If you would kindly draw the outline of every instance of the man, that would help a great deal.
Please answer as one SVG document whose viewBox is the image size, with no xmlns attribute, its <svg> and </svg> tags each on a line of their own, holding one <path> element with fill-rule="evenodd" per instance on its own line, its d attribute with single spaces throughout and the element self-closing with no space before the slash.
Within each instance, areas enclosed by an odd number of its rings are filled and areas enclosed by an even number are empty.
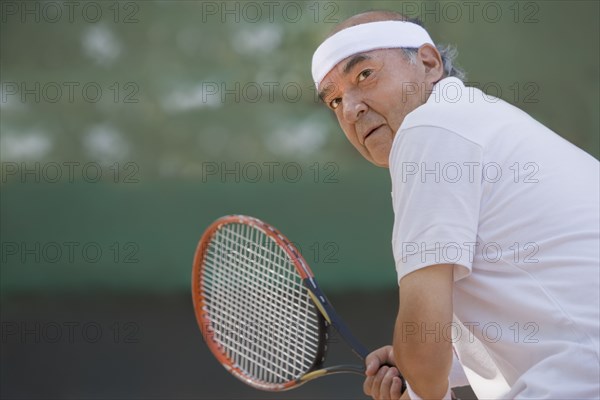
<svg viewBox="0 0 600 400">
<path fill-rule="evenodd" d="M 515 107 L 464 85 L 450 65 L 451 59 L 441 55 L 424 28 L 393 12 L 377 11 L 359 14 L 341 23 L 314 53 L 312 71 L 321 99 L 334 112 L 348 140 L 370 163 L 390 169 L 395 220 L 392 243 L 399 283 L 399 307 L 392 345 L 376 350 L 366 359 L 365 393 L 376 399 L 431 399 L 450 398 L 450 387 L 470 384 L 479 398 L 533 398 L 570 399 L 596 398 L 600 397 L 599 373 L 599 165 L 595 159 L 569 143 Z M 400 373 L 405 377 L 408 389 L 402 392 Z"/>
</svg>

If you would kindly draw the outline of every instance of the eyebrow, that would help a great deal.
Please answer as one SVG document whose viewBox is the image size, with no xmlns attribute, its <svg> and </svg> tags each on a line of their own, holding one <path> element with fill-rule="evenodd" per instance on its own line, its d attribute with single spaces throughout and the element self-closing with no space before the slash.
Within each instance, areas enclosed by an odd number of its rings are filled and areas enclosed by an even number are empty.
<svg viewBox="0 0 600 400">
<path fill-rule="evenodd" d="M 342 71 L 345 76 L 358 64 L 366 60 L 372 59 L 368 55 L 359 53 L 359 54 L 353 56 L 344 66 Z M 324 89 L 318 94 L 319 98 L 324 102 L 324 98 L 330 93 L 333 87 L 329 86 Z"/>
<path fill-rule="evenodd" d="M 343 73 L 346 75 L 350 72 L 353 67 L 362 62 L 371 58 L 367 55 L 363 54 L 358 54 L 354 56 L 346 63 L 346 64 L 343 69 Z"/>
</svg>

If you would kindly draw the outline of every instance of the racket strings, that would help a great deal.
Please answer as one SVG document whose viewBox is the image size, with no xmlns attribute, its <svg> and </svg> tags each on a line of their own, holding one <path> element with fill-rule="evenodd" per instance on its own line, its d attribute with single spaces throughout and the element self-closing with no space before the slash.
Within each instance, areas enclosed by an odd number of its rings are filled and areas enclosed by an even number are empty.
<svg viewBox="0 0 600 400">
<path fill-rule="evenodd" d="M 260 254 L 254 249 L 246 248 L 247 254 L 255 255 L 260 259 L 253 259 L 249 262 L 258 262 L 269 263 L 274 262 L 273 258 L 277 258 L 277 263 L 289 263 L 289 259 L 281 254 L 278 254 L 273 252 L 268 255 Z M 286 289 L 291 289 L 296 291 L 299 296 L 305 293 L 304 288 L 300 282 L 300 289 L 297 288 L 298 280 L 296 279 L 297 275 L 295 271 L 283 270 L 283 275 L 278 275 L 291 286 Z M 229 246 L 235 246 L 241 240 L 246 240 L 248 239 L 235 233 L 232 239 L 225 237 L 223 240 L 227 241 Z M 254 271 L 258 273 L 263 273 L 263 276 L 272 277 L 271 273 L 264 275 L 265 270 L 258 269 Z M 243 253 L 238 253 L 239 257 L 248 259 L 248 255 L 244 255 Z M 278 248 L 276 249 L 281 251 L 277 253 L 284 253 Z M 264 250 L 265 246 L 260 248 Z"/>
<path fill-rule="evenodd" d="M 277 353 L 271 355 L 276 357 L 280 354 L 278 353 L 282 353 L 280 348 L 274 349 Z M 289 326 L 286 324 L 282 327 L 286 328 Z M 246 247 L 246 250 L 252 250 L 248 247 Z M 277 332 L 277 330 L 270 329 L 274 332 Z M 267 326 L 266 328 L 268 329 L 269 327 Z M 249 229 L 247 228 L 245 227 L 245 229 Z M 281 357 L 280 360 L 278 361 L 281 361 Z M 295 325 L 291 325 L 294 326 L 296 326 Z M 282 354 L 285 355 L 285 353 Z M 265 292 L 268 293 L 270 292 Z M 280 335 L 275 335 L 278 336 Z M 293 324 L 293 322 L 291 323 Z M 264 361 L 264 358 L 263 359 Z"/>
<path fill-rule="evenodd" d="M 294 308 L 291 308 L 288 302 L 283 303 L 280 296 L 274 296 L 270 293 L 267 292 L 263 294 L 266 297 L 278 306 L 286 309 L 290 312 L 281 316 L 288 321 L 286 322 L 293 324 L 292 327 L 295 327 L 298 320 L 297 315 Z M 248 276 L 235 271 L 231 271 L 233 275 L 231 279 L 240 279 L 243 283 L 251 285 L 257 282 L 249 280 Z M 264 299 L 259 298 L 254 291 L 249 291 L 246 287 L 242 287 L 242 290 L 246 296 L 255 302 L 262 301 Z M 318 320 L 309 316 L 307 320 L 306 320 L 310 327 L 314 329 L 319 329 Z M 261 282 L 266 285 L 269 289 L 276 290 L 280 290 L 270 282 L 266 280 Z M 207 277 L 212 277 L 212 275 L 207 274 Z M 208 304 L 211 304 L 211 301 L 207 301 Z M 225 304 L 226 307 L 229 304 Z"/>
<path fill-rule="evenodd" d="M 303 337 L 298 335 L 302 333 L 301 332 L 297 332 L 298 331 L 297 327 L 298 323 L 297 321 L 289 321 L 289 324 L 283 324 L 282 326 L 287 332 L 284 333 L 292 334 L 296 333 L 297 337 Z M 284 356 L 287 355 L 285 354 L 287 353 L 283 352 L 281 348 L 276 349 Z M 290 332 L 288 328 L 293 327 L 295 332 Z M 278 308 L 276 304 L 272 303 L 271 305 L 276 308 Z M 295 313 L 294 314 L 290 314 L 295 316 L 299 314 Z M 287 306 L 288 310 L 290 308 L 288 304 Z M 268 290 L 266 293 L 269 294 Z M 273 331 L 276 332 L 278 331 Z"/>
<path fill-rule="evenodd" d="M 308 371 L 315 361 L 318 352 L 320 337 L 318 314 L 291 260 L 275 241 L 258 228 L 244 224 L 228 224 L 220 228 L 214 235 L 208 248 L 204 263 L 204 276 L 201 287 L 210 319 L 213 338 L 221 347 L 234 364 L 251 378 L 270 383 L 283 383 L 299 377 Z"/>
<path fill-rule="evenodd" d="M 245 310 L 236 309 L 231 307 L 231 304 L 223 304 L 223 315 L 231 320 L 237 319 L 240 320 L 246 315 Z M 298 330 L 298 318 L 291 319 L 290 315 L 297 315 L 295 314 L 285 314 L 284 317 L 286 324 L 281 326 L 286 329 L 288 334 L 294 333 L 301 336 L 304 332 Z M 255 292 L 249 291 L 244 286 L 242 290 L 247 298 L 254 303 L 265 300 L 258 297 Z M 268 300 L 271 300 L 275 306 L 289 308 L 289 304 L 282 303 L 279 297 L 274 297 L 267 292 L 265 294 Z M 248 277 L 233 271 L 235 276 L 230 277 L 233 279 L 240 279 L 246 284 L 251 284 L 254 282 L 248 281 Z M 316 319 L 308 318 L 307 322 L 310 327 L 314 329 L 318 329 L 318 323 Z M 256 328 L 256 324 L 246 321 L 248 329 L 252 329 L 253 325 Z M 213 305 L 212 301 L 206 301 L 209 306 Z M 276 335 L 279 334 L 277 330 L 271 332 Z M 316 345 L 308 344 L 316 350 Z M 285 337 L 279 337 L 279 339 L 285 339 Z M 260 334 L 265 332 L 256 332 Z M 273 286 L 268 284 L 268 286 Z M 292 328 L 294 332 L 291 331 Z"/>
</svg>

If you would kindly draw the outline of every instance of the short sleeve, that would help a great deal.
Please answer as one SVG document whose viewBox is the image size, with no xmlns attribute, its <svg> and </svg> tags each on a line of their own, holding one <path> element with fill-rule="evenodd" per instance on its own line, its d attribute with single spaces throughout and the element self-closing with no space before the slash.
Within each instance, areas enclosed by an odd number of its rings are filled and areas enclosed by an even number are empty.
<svg viewBox="0 0 600 400">
<path fill-rule="evenodd" d="M 393 143 L 389 161 L 392 184 L 392 195 L 394 218 L 392 241 L 393 251 L 399 281 L 408 274 L 418 269 L 437 264 L 453 264 L 455 282 L 469 275 L 471 271 L 476 240 L 482 191 L 482 168 L 483 152 L 481 146 L 451 131 L 436 126 L 418 126 L 399 131 Z"/>
</svg>

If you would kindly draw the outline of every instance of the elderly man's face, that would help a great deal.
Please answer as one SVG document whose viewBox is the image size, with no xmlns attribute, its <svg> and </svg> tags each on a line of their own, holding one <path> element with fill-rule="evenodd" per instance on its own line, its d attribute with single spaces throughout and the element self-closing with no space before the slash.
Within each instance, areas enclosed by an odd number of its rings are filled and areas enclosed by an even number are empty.
<svg viewBox="0 0 600 400">
<path fill-rule="evenodd" d="M 419 62 L 412 65 L 400 49 L 381 49 L 351 56 L 337 64 L 325 77 L 318 88 L 324 103 L 333 110 L 344 133 L 357 150 L 368 160 L 381 167 L 388 167 L 388 161 L 393 139 L 406 115 L 426 101 L 426 93 L 431 90 L 432 84 L 429 68 L 421 62 L 421 49 L 419 53 Z M 430 52 L 436 50 L 431 47 Z"/>
</svg>

